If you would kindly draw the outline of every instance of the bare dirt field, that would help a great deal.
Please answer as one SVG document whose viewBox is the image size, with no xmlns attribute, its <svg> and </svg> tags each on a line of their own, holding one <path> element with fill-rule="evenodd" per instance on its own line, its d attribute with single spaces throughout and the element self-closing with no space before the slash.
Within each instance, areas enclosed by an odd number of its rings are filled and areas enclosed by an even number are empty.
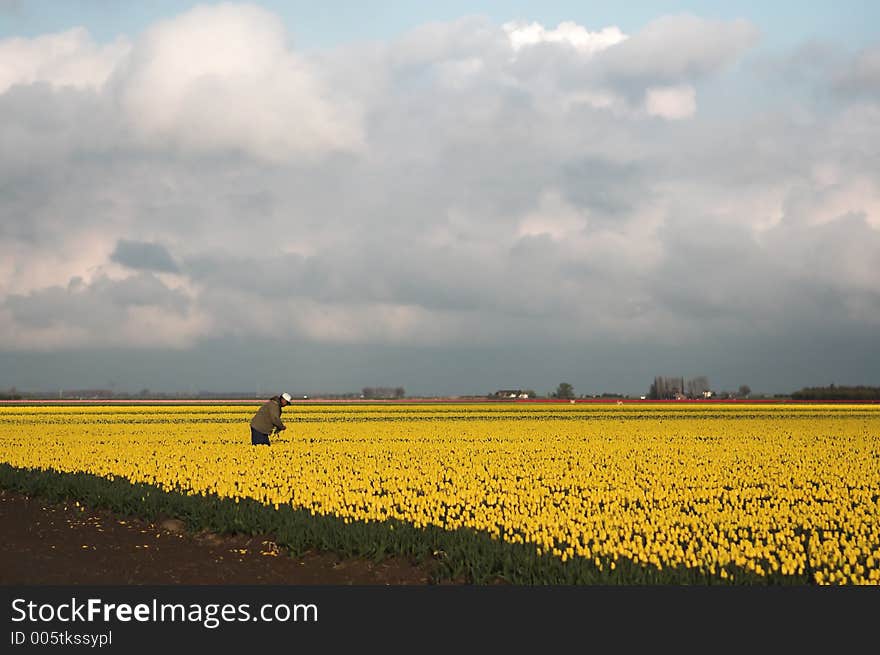
<svg viewBox="0 0 880 655">
<path fill-rule="evenodd" d="M 310 552 L 300 556 L 291 556 L 265 535 L 218 535 L 211 533 L 190 533 L 182 523 L 172 520 L 150 522 L 121 516 L 69 502 L 57 503 L 0 490 L 0 521 L 4 542 L 0 550 L 0 584 L 86 584 L 249 584 L 418 585 L 431 583 L 429 565 L 390 557 L 380 562 L 362 558 L 341 558 L 334 554 Z"/>
</svg>

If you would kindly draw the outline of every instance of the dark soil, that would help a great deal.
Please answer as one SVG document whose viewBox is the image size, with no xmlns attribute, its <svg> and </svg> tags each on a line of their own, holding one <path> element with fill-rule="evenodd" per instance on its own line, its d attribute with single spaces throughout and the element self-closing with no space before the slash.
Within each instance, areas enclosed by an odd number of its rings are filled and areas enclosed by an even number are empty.
<svg viewBox="0 0 880 655">
<path fill-rule="evenodd" d="M 314 552 L 292 556 L 274 543 L 269 535 L 220 535 L 204 532 L 192 533 L 179 523 L 159 521 L 155 523 L 82 506 L 72 501 L 57 504 L 0 489 L 0 525 L 2 529 L 2 546 L 0 550 L 0 584 L 84 584 L 253 584 L 418 585 L 431 583 L 430 562 L 420 563 L 401 558 L 386 558 L 379 562 L 363 558 L 341 558 L 335 554 Z"/>
</svg>

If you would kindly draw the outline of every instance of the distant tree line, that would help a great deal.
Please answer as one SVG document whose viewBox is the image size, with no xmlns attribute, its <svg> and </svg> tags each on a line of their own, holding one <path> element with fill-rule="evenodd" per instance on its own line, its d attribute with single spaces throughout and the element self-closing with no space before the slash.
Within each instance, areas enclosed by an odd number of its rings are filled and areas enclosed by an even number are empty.
<svg viewBox="0 0 880 655">
<path fill-rule="evenodd" d="M 551 394 L 551 398 L 562 399 L 574 399 L 575 395 L 573 386 L 570 383 L 564 382 L 558 385 L 556 391 Z"/>
<path fill-rule="evenodd" d="M 11 387 L 8 391 L 0 392 L 0 400 L 22 400 L 22 394 L 18 393 L 16 387 Z"/>
<path fill-rule="evenodd" d="M 862 386 L 836 386 L 832 384 L 825 387 L 806 387 L 791 394 L 792 400 L 876 400 L 880 401 L 880 387 Z"/>
<path fill-rule="evenodd" d="M 338 392 L 334 393 L 326 392 L 312 392 L 306 395 L 310 398 L 317 398 L 329 400 L 353 400 L 360 399 L 363 395 L 359 392 Z"/>
<path fill-rule="evenodd" d="M 683 377 L 656 376 L 650 386 L 646 399 L 659 400 L 668 400 L 682 398 L 694 399 L 708 397 L 728 399 L 739 398 L 748 398 L 752 391 L 749 385 L 739 385 L 738 392 L 724 391 L 717 393 L 712 390 L 708 378 L 704 376 L 698 376 L 687 380 Z"/>
<path fill-rule="evenodd" d="M 664 376 L 656 376 L 651 384 L 647 397 L 654 400 L 664 400 L 673 399 L 678 395 L 684 393 L 684 378 L 672 378 Z"/>
<path fill-rule="evenodd" d="M 699 376 L 686 381 L 684 377 L 676 377 L 656 376 L 649 389 L 648 398 L 656 400 L 663 400 L 674 399 L 680 396 L 685 396 L 691 398 L 703 397 L 703 393 L 710 390 L 710 386 L 707 377 L 703 376 Z"/>
<path fill-rule="evenodd" d="M 365 399 L 402 399 L 405 395 L 405 391 L 403 387 L 364 387 L 362 390 L 362 397 Z"/>
</svg>

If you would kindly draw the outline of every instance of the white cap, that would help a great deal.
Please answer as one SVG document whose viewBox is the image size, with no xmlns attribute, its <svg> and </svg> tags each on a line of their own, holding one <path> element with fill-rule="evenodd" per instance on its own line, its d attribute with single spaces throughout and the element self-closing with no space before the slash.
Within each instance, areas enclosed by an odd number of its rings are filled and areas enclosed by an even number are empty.
<svg viewBox="0 0 880 655">
<path fill-rule="evenodd" d="M 285 392 L 281 396 L 283 399 L 289 403 L 292 401 L 292 396 L 291 398 L 290 394 Z"/>
</svg>

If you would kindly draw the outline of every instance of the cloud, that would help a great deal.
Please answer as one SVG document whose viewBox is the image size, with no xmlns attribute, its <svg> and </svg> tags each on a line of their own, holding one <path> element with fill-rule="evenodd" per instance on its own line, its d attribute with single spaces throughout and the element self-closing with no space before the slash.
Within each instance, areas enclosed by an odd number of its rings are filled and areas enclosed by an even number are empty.
<svg viewBox="0 0 880 655">
<path fill-rule="evenodd" d="M 647 114 L 671 120 L 678 120 L 692 117 L 696 113 L 695 89 L 687 84 L 682 86 L 662 87 L 647 88 L 645 102 Z"/>
<path fill-rule="evenodd" d="M 839 67 L 833 79 L 833 86 L 841 92 L 859 95 L 880 96 L 880 45 L 875 45 L 861 51 L 844 64 Z"/>
<path fill-rule="evenodd" d="M 53 350 L 69 348 L 120 347 L 152 347 L 181 348 L 192 344 L 205 327 L 205 317 L 194 311 L 185 292 L 167 286 L 153 274 L 145 273 L 118 279 L 101 276 L 88 283 L 79 277 L 72 278 L 66 286 L 51 286 L 25 294 L 10 294 L 0 304 L 0 323 L 3 327 L 8 349 Z"/>
<path fill-rule="evenodd" d="M 635 35 L 603 53 L 599 61 L 610 78 L 618 80 L 643 80 L 676 82 L 702 77 L 718 71 L 731 64 L 758 40 L 760 33 L 752 23 L 742 19 L 731 21 L 709 20 L 685 14 L 655 19 Z"/>
<path fill-rule="evenodd" d="M 733 70 L 759 35 L 746 21 L 712 21 L 690 16 L 662 17 L 635 33 L 563 23 L 554 28 L 532 23 L 497 25 L 482 17 L 426 25 L 387 42 L 357 43 L 316 53 L 299 52 L 278 17 L 253 6 L 211 5 L 167 19 L 115 47 L 96 43 L 82 31 L 0 43 L 0 52 L 30 64 L 14 66 L 0 95 L 0 319 L 5 350 L 67 350 L 99 346 L 187 348 L 219 339 L 384 347 L 521 348 L 539 343 L 580 352 L 597 345 L 652 351 L 746 338 L 776 344 L 797 329 L 799 335 L 868 333 L 878 322 L 876 262 L 880 252 L 880 189 L 874 175 L 880 154 L 880 109 L 871 93 L 844 93 L 841 80 L 867 90 L 871 83 L 871 54 L 847 58 L 808 78 L 840 91 L 819 100 L 755 69 L 759 62 Z M 758 89 L 740 112 L 725 106 L 746 85 Z M 793 56 L 787 65 L 804 68 L 808 61 Z"/>
<path fill-rule="evenodd" d="M 148 270 L 160 272 L 169 272 L 173 273 L 178 271 L 177 265 L 164 246 L 160 244 L 123 240 L 118 241 L 115 250 L 110 256 L 111 260 L 132 269 Z"/>
<path fill-rule="evenodd" d="M 223 4 L 212 6 L 201 6 L 151 27 L 136 44 L 130 61 L 119 81 L 120 100 L 133 127 L 145 142 L 167 144 L 197 151 L 241 151 L 273 161 L 282 161 L 293 155 L 317 155 L 327 151 L 360 149 L 363 143 L 360 108 L 321 82 L 320 71 L 290 48 L 280 18 L 256 6 Z"/>
<path fill-rule="evenodd" d="M 171 19 L 158 22 L 133 41 L 123 36 L 108 44 L 96 44 L 84 28 L 32 38 L 0 39 L 0 94 L 20 85 L 43 84 L 54 90 L 69 89 L 102 93 L 115 111 L 113 127 L 138 140 L 140 147 L 171 148 L 203 154 L 241 153 L 274 162 L 283 162 L 294 156 L 320 157 L 327 153 L 356 151 L 364 147 L 363 111 L 354 97 L 323 82 L 325 75 L 314 62 L 294 52 L 279 17 L 253 5 L 202 5 Z"/>
<path fill-rule="evenodd" d="M 510 22 L 503 25 L 503 29 L 507 34 L 512 48 L 517 51 L 523 48 L 542 43 L 562 43 L 567 44 L 584 54 L 593 54 L 617 44 L 629 38 L 617 26 L 603 28 L 600 32 L 590 32 L 582 26 L 570 21 L 566 21 L 559 24 L 555 29 L 549 30 L 539 23 Z"/>
<path fill-rule="evenodd" d="M 551 31 L 536 23 L 511 23 L 504 25 L 513 53 L 511 70 L 519 86 L 542 96 L 542 101 L 560 103 L 570 110 L 582 105 L 603 109 L 631 118 L 650 116 L 674 120 L 691 117 L 696 111 L 696 84 L 719 74 L 731 66 L 758 41 L 759 33 L 754 25 L 745 20 L 713 21 L 689 15 L 663 17 L 652 21 L 641 31 L 628 35 L 613 26 L 594 33 L 574 23 L 563 23 Z"/>
<path fill-rule="evenodd" d="M 84 28 L 76 28 L 68 31 L 29 39 L 23 38 L 11 38 L 0 40 L 0 94 L 17 84 L 27 85 L 42 82 L 57 87 L 71 87 L 79 89 L 98 89 L 104 85 L 120 62 L 127 56 L 131 47 L 128 40 L 121 37 L 105 46 L 96 44 Z"/>
</svg>

